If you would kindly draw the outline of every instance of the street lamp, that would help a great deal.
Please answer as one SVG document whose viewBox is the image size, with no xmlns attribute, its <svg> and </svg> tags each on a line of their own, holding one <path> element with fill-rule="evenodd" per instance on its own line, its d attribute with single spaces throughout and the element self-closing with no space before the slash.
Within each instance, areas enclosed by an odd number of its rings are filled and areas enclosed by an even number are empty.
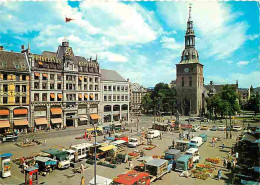
<svg viewBox="0 0 260 185">
<path fill-rule="evenodd" d="M 96 171 L 96 167 L 97 159 L 96 155 L 97 157 L 96 152 L 96 144 L 97 140 L 96 142 L 97 134 L 97 127 L 105 117 L 105 116 L 96 123 L 94 123 L 91 119 L 91 124 L 93 125 L 94 129 L 95 138 L 94 145 L 95 146 L 94 149 L 95 156 L 94 161 L 95 161 L 94 164 L 94 184 L 96 185 L 96 174 L 97 176 Z M 110 115 L 111 114 L 107 115 L 110 116 Z"/>
</svg>

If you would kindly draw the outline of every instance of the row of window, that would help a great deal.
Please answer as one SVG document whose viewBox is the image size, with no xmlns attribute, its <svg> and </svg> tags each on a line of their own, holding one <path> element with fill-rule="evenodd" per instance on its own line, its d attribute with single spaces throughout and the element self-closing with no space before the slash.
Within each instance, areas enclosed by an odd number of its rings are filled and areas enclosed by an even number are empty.
<svg viewBox="0 0 260 185">
<path fill-rule="evenodd" d="M 9 75 L 9 79 L 8 76 L 8 74 L 4 73 L 3 76 L 3 80 L 11 80 L 22 81 L 26 81 L 27 80 L 26 77 L 28 75 L 15 75 L 15 77 L 14 79 L 14 75 Z"/>
<path fill-rule="evenodd" d="M 19 92 L 18 93 L 22 91 L 23 92 L 27 92 L 27 90 L 26 85 L 15 85 L 15 92 Z M 8 92 L 9 89 L 7 84 L 3 84 L 3 92 Z M 1 83 L 0 86 L 0 92 L 2 88 L 2 87 Z"/>
<path fill-rule="evenodd" d="M 104 91 L 112 91 L 112 87 L 114 92 L 116 91 L 121 92 L 119 91 L 126 92 L 128 91 L 128 86 L 123 86 L 115 85 L 111 86 L 113 85 L 104 85 Z"/>
<path fill-rule="evenodd" d="M 112 95 L 104 95 L 104 101 L 124 101 L 128 101 L 128 95 L 120 95 L 122 96 L 118 95 L 113 95 L 113 100 L 112 99 Z M 120 98 L 121 96 L 121 100 Z"/>
<path fill-rule="evenodd" d="M 78 89 L 76 89 L 76 84 L 74 83 L 66 83 L 66 89 L 69 90 L 86 90 L 93 91 L 93 90 L 97 91 L 99 90 L 98 85 L 94 85 L 90 84 L 91 85 L 85 84 L 82 86 L 83 85 L 78 85 Z M 43 89 L 46 90 L 48 89 L 48 85 L 47 82 L 44 82 L 42 83 L 42 87 L 40 88 L 40 83 L 38 82 L 34 82 L 34 89 Z M 57 90 L 61 90 L 62 88 L 62 83 L 57 83 L 57 87 L 56 88 Z M 55 88 L 55 83 L 50 83 L 50 87 L 49 89 L 54 90 Z"/>
<path fill-rule="evenodd" d="M 78 82 L 81 83 L 83 82 L 81 81 L 88 82 L 88 78 L 90 83 L 94 82 L 97 83 L 99 82 L 99 78 L 97 77 L 93 78 L 89 77 L 85 77 L 79 76 L 78 78 Z M 52 74 L 48 75 L 47 73 L 43 73 L 42 76 L 42 80 L 48 80 L 48 76 L 50 79 L 51 80 L 55 80 L 55 74 Z M 74 81 L 75 83 L 76 79 L 76 76 L 74 75 L 66 75 L 66 81 Z M 39 80 L 40 78 L 40 73 L 34 73 L 34 78 L 35 80 Z M 62 77 L 59 73 L 57 76 L 57 80 L 60 81 L 61 81 Z"/>
<path fill-rule="evenodd" d="M 88 97 L 88 94 L 84 94 L 84 96 L 81 94 L 79 94 L 78 97 L 78 101 L 83 101 L 94 100 L 98 100 L 98 94 L 92 95 L 91 93 Z M 50 101 L 62 101 L 62 95 L 63 94 L 59 93 L 55 95 L 55 93 L 50 93 L 49 97 Z M 66 94 L 66 100 L 69 101 L 76 101 L 76 94 Z M 46 93 L 42 93 L 42 96 L 41 101 L 48 101 L 48 94 Z M 38 93 L 34 93 L 34 101 L 40 101 L 40 94 Z"/>
<path fill-rule="evenodd" d="M 16 96 L 15 99 L 15 104 L 25 103 L 23 104 L 25 104 L 27 100 L 27 97 L 25 96 L 20 97 L 22 96 Z M 4 105 L 5 104 L 9 104 L 11 102 L 8 102 L 8 97 L 3 97 L 2 101 Z"/>
</svg>

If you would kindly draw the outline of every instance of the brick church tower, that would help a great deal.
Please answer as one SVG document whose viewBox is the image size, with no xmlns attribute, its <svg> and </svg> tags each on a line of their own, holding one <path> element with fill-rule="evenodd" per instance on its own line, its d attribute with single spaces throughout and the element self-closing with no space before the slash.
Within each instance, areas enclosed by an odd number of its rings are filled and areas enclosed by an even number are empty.
<svg viewBox="0 0 260 185">
<path fill-rule="evenodd" d="M 182 54 L 180 63 L 176 65 L 176 80 L 177 102 L 177 107 L 180 114 L 185 116 L 192 115 L 199 115 L 202 110 L 202 106 L 203 80 L 203 65 L 199 61 L 199 55 L 195 47 L 195 36 L 193 28 L 193 22 L 191 18 L 191 7 L 189 7 L 189 17 L 187 23 L 187 30 L 185 36 L 185 48 Z"/>
</svg>

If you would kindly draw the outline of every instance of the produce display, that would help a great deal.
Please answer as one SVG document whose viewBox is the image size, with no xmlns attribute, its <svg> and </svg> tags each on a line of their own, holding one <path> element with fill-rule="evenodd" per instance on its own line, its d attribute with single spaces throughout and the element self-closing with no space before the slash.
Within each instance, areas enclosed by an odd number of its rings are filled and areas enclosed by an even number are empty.
<svg viewBox="0 0 260 185">
<path fill-rule="evenodd" d="M 216 157 L 218 158 L 206 158 L 206 161 L 216 164 L 218 164 L 220 162 L 220 158 Z"/>
<path fill-rule="evenodd" d="M 104 162 L 100 162 L 102 161 L 98 162 L 97 161 L 97 165 L 106 166 L 106 167 L 115 168 L 118 166 Z"/>
<path fill-rule="evenodd" d="M 157 146 L 155 145 L 149 145 L 143 148 L 146 150 L 151 150 Z"/>
<path fill-rule="evenodd" d="M 204 163 L 206 164 L 197 164 L 195 169 L 193 169 L 192 168 L 191 173 L 194 178 L 205 180 L 209 177 L 210 177 L 210 174 L 214 171 L 215 167 L 215 166 L 209 163 Z"/>
</svg>

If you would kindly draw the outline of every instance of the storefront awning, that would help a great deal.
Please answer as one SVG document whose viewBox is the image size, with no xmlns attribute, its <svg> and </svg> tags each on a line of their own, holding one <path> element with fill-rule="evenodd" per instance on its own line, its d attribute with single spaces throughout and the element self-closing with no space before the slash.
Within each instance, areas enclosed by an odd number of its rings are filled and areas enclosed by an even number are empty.
<svg viewBox="0 0 260 185">
<path fill-rule="evenodd" d="M 86 98 L 88 98 L 88 95 L 86 94 L 83 96 Z"/>
<path fill-rule="evenodd" d="M 14 115 L 23 115 L 28 114 L 28 110 L 26 109 L 14 109 Z"/>
<path fill-rule="evenodd" d="M 10 126 L 10 124 L 8 120 L 1 120 L 0 123 L 0 128 L 9 128 Z"/>
<path fill-rule="evenodd" d="M 109 145 L 107 146 L 101 147 L 99 148 L 100 150 L 105 152 L 106 151 L 116 148 L 117 147 L 113 145 Z"/>
<path fill-rule="evenodd" d="M 62 98 L 62 94 L 58 94 L 58 98 L 62 99 L 60 98 Z"/>
<path fill-rule="evenodd" d="M 34 75 L 38 77 L 40 76 L 40 73 L 35 72 Z"/>
<path fill-rule="evenodd" d="M 52 119 L 51 120 L 52 124 L 57 124 L 62 123 L 62 119 L 60 118 L 54 118 Z"/>
<path fill-rule="evenodd" d="M 79 77 L 79 80 L 82 81 L 82 77 Z"/>
<path fill-rule="evenodd" d="M 80 116 L 79 117 L 80 121 L 84 121 L 88 120 L 88 117 L 86 115 L 82 115 Z"/>
<path fill-rule="evenodd" d="M 57 115 L 62 114 L 62 109 L 60 108 L 51 108 L 51 112 L 53 115 Z"/>
<path fill-rule="evenodd" d="M 38 125 L 46 125 L 48 123 L 46 118 L 36 118 L 35 120 L 35 124 Z"/>
<path fill-rule="evenodd" d="M 19 120 L 14 120 L 14 125 L 17 126 L 27 126 L 28 124 L 28 120 L 26 119 L 23 119 Z"/>
<path fill-rule="evenodd" d="M 82 94 L 79 94 L 78 96 L 81 100 L 82 98 Z"/>
<path fill-rule="evenodd" d="M 94 96 L 94 95 L 90 95 L 90 96 L 93 100 Z"/>
<path fill-rule="evenodd" d="M 99 115 L 97 114 L 90 114 L 91 119 L 95 120 L 96 119 L 100 119 Z"/>
<path fill-rule="evenodd" d="M 55 94 L 53 92 L 52 94 L 51 92 L 50 97 L 54 99 L 55 98 Z"/>
<path fill-rule="evenodd" d="M 39 65 L 43 65 L 43 63 L 42 62 L 38 62 Z"/>
<path fill-rule="evenodd" d="M 0 110 L 0 116 L 8 116 L 9 114 L 9 110 Z"/>
<path fill-rule="evenodd" d="M 49 74 L 44 73 L 43 76 L 44 77 L 46 77 L 47 79 L 48 75 Z"/>
</svg>

